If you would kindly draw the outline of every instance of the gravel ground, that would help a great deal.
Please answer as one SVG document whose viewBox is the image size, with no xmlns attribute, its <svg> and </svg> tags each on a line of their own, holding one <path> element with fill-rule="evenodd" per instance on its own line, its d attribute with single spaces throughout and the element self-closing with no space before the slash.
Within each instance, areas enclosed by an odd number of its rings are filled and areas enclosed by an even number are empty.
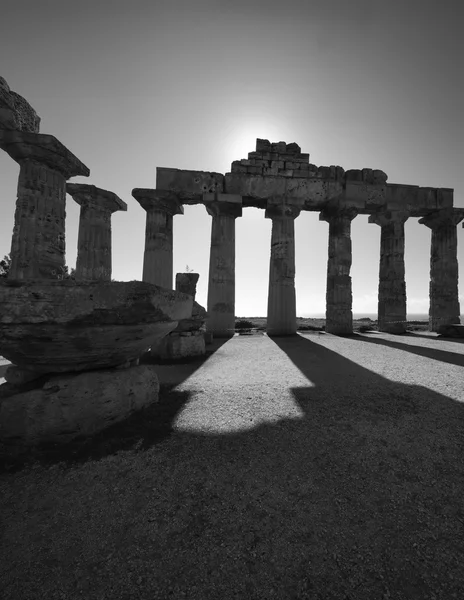
<svg viewBox="0 0 464 600">
<path fill-rule="evenodd" d="M 159 368 L 163 389 L 159 404 L 91 440 L 65 448 L 42 448 L 32 465 L 6 461 L 0 478 L 2 542 L 0 550 L 0 576 L 3 588 L 2 600 L 71 599 L 145 600 L 183 598 L 203 600 L 242 599 L 332 599 L 349 600 L 462 598 L 464 594 L 464 404 L 464 344 L 427 334 L 401 336 L 373 333 L 346 338 L 312 333 L 273 340 L 264 335 L 238 336 L 224 343 L 205 361 Z"/>
</svg>

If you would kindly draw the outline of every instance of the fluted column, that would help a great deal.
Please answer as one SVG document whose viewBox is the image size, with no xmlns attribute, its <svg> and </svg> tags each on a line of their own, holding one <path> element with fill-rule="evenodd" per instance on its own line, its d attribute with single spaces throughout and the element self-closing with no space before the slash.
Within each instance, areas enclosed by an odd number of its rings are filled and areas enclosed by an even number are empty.
<svg viewBox="0 0 464 600">
<path fill-rule="evenodd" d="M 145 238 L 145 245 L 142 280 L 169 289 L 173 289 L 173 214 L 183 214 L 184 210 L 181 201 L 173 192 L 154 189 L 143 189 L 137 188 L 132 191 L 132 195 L 147 212 Z"/>
<path fill-rule="evenodd" d="M 406 332 L 406 291 L 404 253 L 405 245 L 404 223 L 409 217 L 409 212 L 396 210 L 375 213 L 369 217 L 369 222 L 381 226 L 379 278 L 378 299 L 378 323 L 379 331 L 400 334 Z"/>
<path fill-rule="evenodd" d="M 242 196 L 219 193 L 217 194 L 204 194 L 203 199 L 206 210 L 212 217 L 211 239 L 207 307 L 208 316 L 206 323 L 207 331 L 212 333 L 216 337 L 228 337 L 234 335 L 235 323 L 235 219 L 242 215 Z"/>
<path fill-rule="evenodd" d="M 420 219 L 419 223 L 431 228 L 430 287 L 429 329 L 436 332 L 441 325 L 460 324 L 460 308 L 458 292 L 457 229 L 457 225 L 464 217 L 464 209 L 448 208 L 438 210 Z"/>
<path fill-rule="evenodd" d="M 78 250 L 76 268 L 76 280 L 94 280 L 111 281 L 112 262 L 111 216 L 114 211 L 127 211 L 127 204 L 113 193 L 87 184 L 71 184 L 67 183 L 66 190 L 81 207 L 80 214 L 78 240 Z"/>
<path fill-rule="evenodd" d="M 338 335 L 350 335 L 353 331 L 352 300 L 352 283 L 350 273 L 352 261 L 351 226 L 351 221 L 356 217 L 357 211 L 354 207 L 328 207 L 321 212 L 319 219 L 329 223 L 326 305 L 326 332 Z"/>
<path fill-rule="evenodd" d="M 89 176 L 89 169 L 82 163 L 61 143 L 54 136 L 21 131 L 0 130 L 0 147 L 8 153 L 20 166 L 17 197 L 11 248 L 11 266 L 8 279 L 56 279 L 62 275 L 65 264 L 65 226 L 66 180 L 70 177 L 78 175 Z"/>
<path fill-rule="evenodd" d="M 303 202 L 292 202 L 269 198 L 264 217 L 272 219 L 271 246 L 268 301 L 267 320 L 267 335 L 294 335 L 297 329 L 296 318 L 295 268 L 294 220 L 300 213 Z"/>
</svg>

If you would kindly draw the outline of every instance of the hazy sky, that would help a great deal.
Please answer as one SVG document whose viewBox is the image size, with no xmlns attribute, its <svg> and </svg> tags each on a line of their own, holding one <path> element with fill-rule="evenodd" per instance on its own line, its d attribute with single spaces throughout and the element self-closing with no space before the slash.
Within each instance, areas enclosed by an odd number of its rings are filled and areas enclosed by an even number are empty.
<svg viewBox="0 0 464 600">
<path fill-rule="evenodd" d="M 459 1 L 365 0 L 235 1 L 157 0 L 12 1 L 3 4 L 0 28 L 0 73 L 15 91 L 27 98 L 42 119 L 41 132 L 54 135 L 91 169 L 90 177 L 70 180 L 90 183 L 117 193 L 128 205 L 128 212 L 113 215 L 113 277 L 119 280 L 141 279 L 146 214 L 131 195 L 133 187 L 155 187 L 156 166 L 228 173 L 231 162 L 254 150 L 256 137 L 298 143 L 316 165 L 339 165 L 346 169 L 378 168 L 388 173 L 390 183 L 455 188 L 455 207 L 464 207 L 463 27 L 464 9 Z M 246 209 L 236 224 L 236 315 L 266 315 L 271 223 L 259 209 Z M 295 222 L 297 314 L 310 315 L 325 312 L 325 297 L 328 223 L 318 221 L 318 212 L 303 212 Z M 200 273 L 197 300 L 206 306 L 211 219 L 203 206 L 186 207 L 184 216 L 174 216 L 174 273 L 190 268 Z M 380 227 L 367 223 L 367 216 L 358 216 L 352 223 L 354 312 L 377 312 L 377 298 Z M 406 278 L 409 313 L 428 312 L 430 231 L 412 218 L 406 224 Z M 0 156 L 0 256 L 9 253 L 19 166 L 2 152 Z M 67 196 L 67 265 L 75 266 L 79 207 Z M 461 309 L 464 313 L 464 230 L 458 225 Z"/>
</svg>

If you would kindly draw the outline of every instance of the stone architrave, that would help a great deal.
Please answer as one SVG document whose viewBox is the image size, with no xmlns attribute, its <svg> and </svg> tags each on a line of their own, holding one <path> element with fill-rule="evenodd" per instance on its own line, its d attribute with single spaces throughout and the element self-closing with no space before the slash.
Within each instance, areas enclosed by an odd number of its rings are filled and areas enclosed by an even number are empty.
<svg viewBox="0 0 464 600">
<path fill-rule="evenodd" d="M 429 329 L 437 332 L 442 325 L 460 324 L 460 308 L 458 292 L 457 229 L 457 224 L 464 219 L 464 209 L 450 208 L 435 211 L 420 219 L 419 223 L 431 228 L 430 290 Z"/>
<path fill-rule="evenodd" d="M 272 336 L 287 335 L 294 335 L 297 329 L 296 318 L 295 267 L 294 219 L 299 215 L 304 201 L 276 198 L 269 198 L 264 217 L 272 220 L 271 246 L 267 320 L 267 334 Z"/>
<path fill-rule="evenodd" d="M 66 180 L 73 176 L 89 176 L 89 169 L 53 136 L 20 131 L 0 130 L 0 147 L 10 155 L 20 166 L 17 197 L 11 248 L 11 265 L 8 277 L 12 279 L 56 279 L 62 274 L 65 264 L 65 220 Z"/>
<path fill-rule="evenodd" d="M 80 206 L 80 215 L 78 241 L 78 251 L 76 267 L 76 280 L 94 280 L 111 281 L 112 261 L 111 214 L 119 210 L 127 211 L 127 204 L 120 199 L 116 194 L 87 184 L 79 184 L 67 183 L 66 190 Z"/>
<path fill-rule="evenodd" d="M 228 337 L 234 335 L 235 325 L 235 218 L 242 216 L 242 196 L 218 193 L 216 194 L 203 194 L 203 201 L 208 214 L 212 216 L 211 240 L 208 287 L 206 329 L 216 337 Z"/>
<path fill-rule="evenodd" d="M 327 277 L 326 306 L 326 332 L 338 335 L 349 335 L 353 333 L 352 301 L 352 283 L 350 273 L 352 262 L 351 221 L 358 215 L 356 208 L 339 206 L 325 208 L 320 214 L 319 220 L 329 222 L 329 230 Z"/>
<path fill-rule="evenodd" d="M 164 190 L 136 188 L 132 190 L 132 195 L 147 213 L 146 224 L 143 270 L 142 280 L 169 289 L 173 289 L 173 215 L 185 213 L 181 202 L 174 192 Z"/>
<path fill-rule="evenodd" d="M 406 329 L 406 292 L 404 256 L 405 244 L 404 224 L 411 214 L 407 211 L 393 210 L 374 213 L 369 218 L 369 222 L 381 226 L 379 278 L 378 299 L 378 325 L 379 331 L 397 334 L 405 333 Z"/>
</svg>

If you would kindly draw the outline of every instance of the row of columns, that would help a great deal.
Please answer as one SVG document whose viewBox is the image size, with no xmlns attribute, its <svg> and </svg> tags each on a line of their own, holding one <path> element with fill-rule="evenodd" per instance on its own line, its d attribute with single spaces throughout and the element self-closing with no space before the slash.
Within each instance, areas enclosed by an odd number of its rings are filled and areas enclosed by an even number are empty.
<svg viewBox="0 0 464 600">
<path fill-rule="evenodd" d="M 241 197 L 227 194 L 204 194 L 204 203 L 207 211 L 212 217 L 211 243 L 207 310 L 209 315 L 206 327 L 218 337 L 231 335 L 235 325 L 235 219 L 242 214 Z M 272 220 L 267 326 L 268 335 L 290 335 L 296 333 L 295 257 L 294 221 L 302 209 L 303 201 L 269 198 L 264 216 Z M 460 309 L 458 296 L 457 225 L 464 217 L 464 209 L 439 209 L 418 222 L 432 229 L 430 273 L 430 330 L 437 331 L 440 325 L 460 322 Z M 326 332 L 348 336 L 353 331 L 351 266 L 352 262 L 351 223 L 358 213 L 356 208 L 330 205 L 321 212 L 319 218 L 329 223 L 326 305 Z M 379 330 L 392 333 L 404 333 L 406 324 L 406 296 L 404 250 L 405 246 L 404 225 L 410 215 L 407 211 L 394 210 L 375 213 L 369 217 L 369 222 L 381 227 L 378 302 Z M 172 216 L 183 212 L 179 199 L 169 192 L 134 189 L 133 195 L 147 212 L 146 244 L 144 257 L 143 280 L 165 287 L 172 287 Z"/>
<path fill-rule="evenodd" d="M 81 207 L 79 227 L 76 279 L 109 281 L 111 277 L 111 214 L 118 210 L 127 210 L 127 205 L 113 193 L 85 184 L 66 184 L 66 179 L 75 174 L 86 174 L 86 169 L 70 152 L 66 163 L 50 154 L 47 147 L 34 144 L 28 158 L 18 160 L 20 169 L 11 255 L 12 259 L 10 274 L 11 279 L 36 278 L 55 278 L 64 266 L 65 243 L 64 228 L 66 191 Z M 242 215 L 242 198 L 236 195 L 224 194 L 204 194 L 204 203 L 207 211 L 212 217 L 211 246 L 208 291 L 208 329 L 218 336 L 231 335 L 235 325 L 235 219 Z M 296 332 L 295 263 L 294 221 L 302 209 L 302 201 L 270 198 L 264 216 L 272 220 L 267 327 L 269 335 L 288 335 Z M 460 309 L 458 295 L 457 224 L 464 219 L 464 209 L 447 208 L 438 210 L 418 221 L 431 229 L 430 290 L 430 329 L 436 332 L 441 325 L 460 323 Z M 375 213 L 369 217 L 369 222 L 381 226 L 378 308 L 379 330 L 399 334 L 405 330 L 406 312 L 406 296 L 404 254 L 404 224 L 410 215 L 407 211 L 393 210 Z M 329 223 L 326 307 L 326 331 L 340 335 L 352 333 L 351 236 L 351 223 L 358 213 L 355 208 L 332 205 L 321 211 L 320 219 Z M 132 194 L 147 212 L 143 272 L 143 280 L 171 289 L 173 277 L 173 215 L 183 213 L 183 205 L 174 193 L 150 189 L 135 189 Z"/>
</svg>

